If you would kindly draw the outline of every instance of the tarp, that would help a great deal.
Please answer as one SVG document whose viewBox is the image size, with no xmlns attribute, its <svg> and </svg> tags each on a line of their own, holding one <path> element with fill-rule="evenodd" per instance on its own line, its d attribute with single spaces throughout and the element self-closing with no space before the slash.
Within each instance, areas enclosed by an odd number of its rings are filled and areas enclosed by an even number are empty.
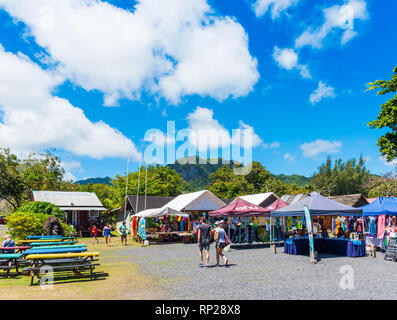
<svg viewBox="0 0 397 320">
<path fill-rule="evenodd" d="M 218 210 L 213 211 L 209 212 L 209 216 L 216 217 L 237 217 L 258 216 L 269 216 L 269 211 L 264 208 L 255 205 L 251 203 L 240 198 L 237 198 L 228 205 Z"/>
<path fill-rule="evenodd" d="M 270 213 L 272 211 L 274 211 L 282 208 L 288 206 L 288 203 L 287 203 L 280 198 L 279 198 L 271 204 L 264 208 Z"/>
<path fill-rule="evenodd" d="M 271 216 L 304 216 L 304 207 L 306 206 L 309 208 L 311 215 L 317 216 L 326 215 L 358 216 L 362 216 L 362 208 L 354 208 L 329 199 L 323 196 L 317 192 L 311 192 L 309 196 L 298 201 L 290 205 L 274 211 L 271 211 Z"/>
<path fill-rule="evenodd" d="M 361 207 L 360 209 L 362 209 L 365 216 L 391 215 L 397 215 L 397 198 L 395 197 L 379 197 L 376 199 L 371 203 L 367 205 Z"/>
<path fill-rule="evenodd" d="M 137 213 L 135 216 L 139 217 L 152 218 L 174 215 L 188 218 L 189 216 L 190 215 L 168 207 L 164 207 L 166 208 L 162 208 L 148 209 Z"/>
</svg>

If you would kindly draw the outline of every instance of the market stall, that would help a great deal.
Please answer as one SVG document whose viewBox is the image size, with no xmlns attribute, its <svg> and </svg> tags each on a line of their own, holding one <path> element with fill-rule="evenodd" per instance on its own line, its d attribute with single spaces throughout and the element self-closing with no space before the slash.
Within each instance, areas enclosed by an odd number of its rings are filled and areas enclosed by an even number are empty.
<svg viewBox="0 0 397 320">
<path fill-rule="evenodd" d="M 265 242 L 269 240 L 270 236 L 270 211 L 276 208 L 280 208 L 284 205 L 282 200 L 280 198 L 266 208 L 261 207 L 251 203 L 239 197 L 234 200 L 228 205 L 218 210 L 209 212 L 209 217 L 222 218 L 228 218 L 228 233 L 232 243 L 240 243 Z"/>
<path fill-rule="evenodd" d="M 171 208 L 166 207 L 164 208 L 150 209 L 139 212 L 132 217 L 132 234 L 140 240 L 147 240 L 149 239 L 163 241 L 176 241 L 180 240 L 187 242 L 191 240 L 192 234 L 189 232 L 190 228 L 190 215 Z"/>
<path fill-rule="evenodd" d="M 365 240 L 367 245 L 373 247 L 379 247 L 385 251 L 390 238 L 395 238 L 397 233 L 396 217 L 397 215 L 397 197 L 378 197 L 371 203 L 362 207 L 361 208 L 366 219 L 366 235 Z"/>
<path fill-rule="evenodd" d="M 284 252 L 288 254 L 306 254 L 310 252 L 325 253 L 354 257 L 365 256 L 365 241 L 346 239 L 343 237 L 337 239 L 328 237 L 328 234 L 320 234 L 313 238 L 312 217 L 315 216 L 354 216 L 358 217 L 362 216 L 362 210 L 359 208 L 354 208 L 329 199 L 316 192 L 312 192 L 309 196 L 298 201 L 290 205 L 274 211 L 270 213 L 272 217 L 305 217 L 305 221 L 307 226 L 307 235 L 304 234 L 286 239 L 284 247 Z"/>
</svg>

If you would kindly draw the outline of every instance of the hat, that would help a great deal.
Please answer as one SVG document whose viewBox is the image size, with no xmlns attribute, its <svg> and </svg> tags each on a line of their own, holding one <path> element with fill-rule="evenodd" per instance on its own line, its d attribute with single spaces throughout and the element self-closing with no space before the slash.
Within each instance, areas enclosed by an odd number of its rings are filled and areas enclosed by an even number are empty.
<svg viewBox="0 0 397 320">
<path fill-rule="evenodd" d="M 215 225 L 220 225 L 222 223 L 219 221 L 217 221 L 216 220 Z"/>
<path fill-rule="evenodd" d="M 4 238 L 12 238 L 11 235 L 5 235 Z"/>
</svg>

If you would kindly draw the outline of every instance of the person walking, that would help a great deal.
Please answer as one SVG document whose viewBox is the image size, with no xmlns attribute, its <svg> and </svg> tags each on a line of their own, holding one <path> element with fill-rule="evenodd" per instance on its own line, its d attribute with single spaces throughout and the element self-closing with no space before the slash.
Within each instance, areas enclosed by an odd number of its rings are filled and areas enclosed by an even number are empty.
<svg viewBox="0 0 397 320">
<path fill-rule="evenodd" d="M 198 228 L 198 246 L 200 250 L 200 267 L 203 267 L 203 250 L 205 250 L 206 254 L 206 265 L 204 266 L 208 267 L 209 263 L 209 253 L 210 243 L 211 227 L 210 225 L 206 223 L 204 216 L 202 219 L 201 217 L 201 223 Z"/>
<path fill-rule="evenodd" d="M 125 243 L 125 246 L 127 246 L 127 230 L 126 223 L 125 220 L 119 228 L 119 232 L 121 236 L 121 244 Z"/>
<path fill-rule="evenodd" d="M 92 235 L 93 239 L 93 244 L 94 244 L 96 243 L 94 242 L 99 243 L 98 238 L 97 240 L 98 231 L 102 231 L 100 230 L 95 226 L 97 225 L 93 225 L 92 229 L 91 230 Z"/>
<path fill-rule="evenodd" d="M 105 238 L 106 245 L 109 247 L 110 246 L 111 236 L 111 228 L 109 223 L 106 223 L 105 227 L 103 229 L 103 234 Z"/>
<path fill-rule="evenodd" d="M 228 260 L 224 254 L 223 255 L 223 250 L 227 245 L 229 241 L 228 242 L 227 236 L 225 230 L 221 227 L 221 223 L 222 222 L 219 221 L 215 222 L 216 228 L 214 237 L 216 245 L 215 247 L 216 249 L 216 256 L 217 266 L 220 267 L 219 263 L 220 257 L 222 257 L 224 261 L 224 265 L 227 266 L 228 264 Z"/>
</svg>

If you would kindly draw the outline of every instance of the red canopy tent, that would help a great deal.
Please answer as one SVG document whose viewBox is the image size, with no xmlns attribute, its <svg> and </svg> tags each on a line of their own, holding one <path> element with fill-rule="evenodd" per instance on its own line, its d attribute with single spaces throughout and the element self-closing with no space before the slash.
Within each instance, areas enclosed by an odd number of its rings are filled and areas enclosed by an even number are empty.
<svg viewBox="0 0 397 320">
<path fill-rule="evenodd" d="M 209 212 L 209 216 L 216 217 L 240 217 L 261 216 L 269 216 L 271 210 L 261 207 L 255 205 L 251 203 L 240 198 L 237 198 L 228 205 L 218 210 L 213 211 Z"/>
<path fill-rule="evenodd" d="M 268 212 L 280 209 L 286 206 L 288 206 L 288 203 L 287 203 L 280 198 L 279 198 L 271 204 L 264 208 L 264 209 L 268 211 Z"/>
</svg>

